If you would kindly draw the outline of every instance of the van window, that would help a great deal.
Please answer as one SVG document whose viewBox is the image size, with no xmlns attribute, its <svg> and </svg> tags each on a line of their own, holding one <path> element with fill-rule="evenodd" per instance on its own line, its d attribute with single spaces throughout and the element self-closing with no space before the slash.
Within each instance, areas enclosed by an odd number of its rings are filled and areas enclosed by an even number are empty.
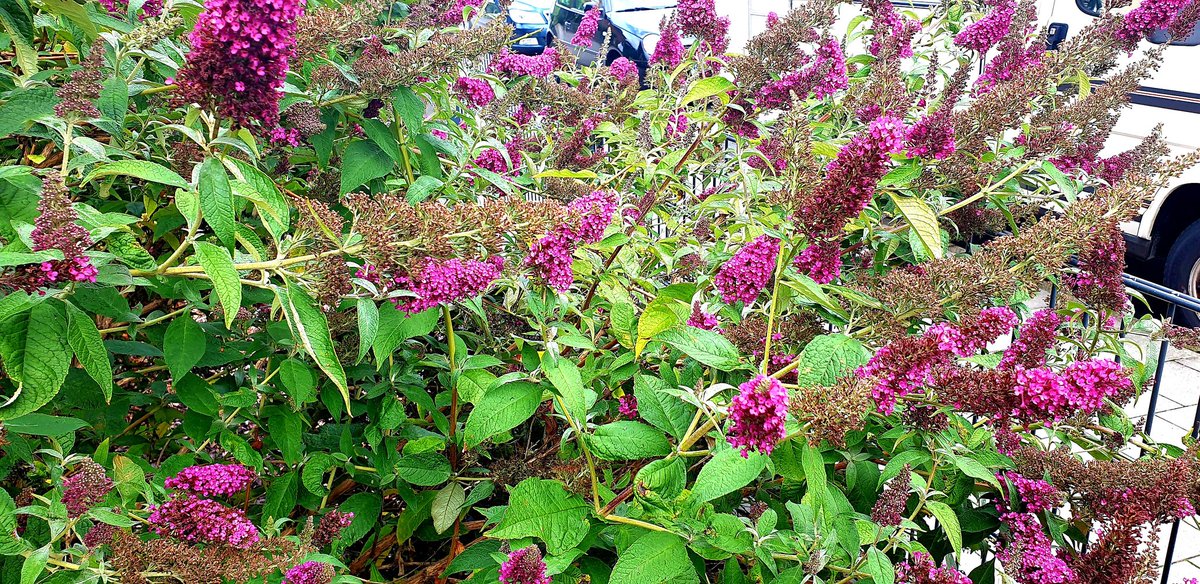
<svg viewBox="0 0 1200 584">
<path fill-rule="evenodd" d="M 1104 0 L 1074 0 L 1080 11 L 1091 16 L 1096 17 L 1100 16 L 1103 9 Z M 1186 38 L 1177 39 L 1170 43 L 1172 46 L 1195 46 L 1200 45 L 1200 21 Z M 1168 37 L 1165 31 L 1156 31 L 1146 36 L 1151 43 L 1160 44 L 1165 43 Z"/>
</svg>

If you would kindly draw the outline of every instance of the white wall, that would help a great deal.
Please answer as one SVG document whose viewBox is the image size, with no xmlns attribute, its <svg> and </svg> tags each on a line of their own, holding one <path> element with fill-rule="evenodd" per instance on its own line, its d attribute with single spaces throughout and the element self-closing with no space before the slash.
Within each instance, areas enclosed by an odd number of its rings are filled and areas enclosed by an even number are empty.
<svg viewBox="0 0 1200 584">
<path fill-rule="evenodd" d="M 716 0 L 716 7 L 719 14 L 729 17 L 731 21 L 730 34 L 730 51 L 735 53 L 740 52 L 748 39 L 765 27 L 766 17 L 771 11 L 782 15 L 790 10 L 793 2 L 799 2 L 804 0 Z"/>
</svg>

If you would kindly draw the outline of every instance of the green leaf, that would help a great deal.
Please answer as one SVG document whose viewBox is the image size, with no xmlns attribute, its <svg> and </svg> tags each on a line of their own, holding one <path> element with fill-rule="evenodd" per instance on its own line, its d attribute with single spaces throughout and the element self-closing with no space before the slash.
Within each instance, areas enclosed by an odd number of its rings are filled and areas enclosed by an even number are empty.
<svg viewBox="0 0 1200 584">
<path fill-rule="evenodd" d="M 177 397 L 190 410 L 205 416 L 215 416 L 219 410 L 219 404 L 208 382 L 195 375 L 185 373 L 179 377 L 175 377 L 174 389 Z"/>
<path fill-rule="evenodd" d="M 4 426 L 8 431 L 26 435 L 49 436 L 60 436 L 88 426 L 88 422 L 72 417 L 58 416 L 36 413 L 31 413 L 20 417 L 5 421 Z"/>
<path fill-rule="evenodd" d="M 748 458 L 743 458 L 739 450 L 731 448 L 719 452 L 701 468 L 700 472 L 692 489 L 692 493 L 701 501 L 707 501 L 718 498 L 738 490 L 752 482 L 766 467 L 767 457 L 755 452 L 749 453 Z"/>
<path fill-rule="evenodd" d="M 314 495 L 323 496 L 329 492 L 324 482 L 326 471 L 335 465 L 335 461 L 331 455 L 323 452 L 317 452 L 310 457 L 304 466 L 301 471 L 301 482 L 308 491 Z"/>
<path fill-rule="evenodd" d="M 296 338 L 307 353 L 312 357 L 319 367 L 334 383 L 341 395 L 348 416 L 351 410 L 350 398 L 346 375 L 337 357 L 324 313 L 315 305 L 315 301 L 298 285 L 288 281 L 287 287 L 279 290 L 282 304 L 284 305 L 288 322 Z"/>
<path fill-rule="evenodd" d="M 50 402 L 62 387 L 70 365 L 71 353 L 67 340 L 67 324 L 65 314 L 59 302 L 43 302 L 33 306 L 30 311 L 13 314 L 0 325 L 0 350 L 7 373 L 17 385 L 16 395 L 10 404 L 0 407 L 0 420 L 16 418 L 35 411 Z"/>
<path fill-rule="evenodd" d="M 53 14 L 64 17 L 85 33 L 88 38 L 93 38 L 97 36 L 98 32 L 95 25 L 91 20 L 87 11 L 82 4 L 78 4 L 70 0 L 39 0 L 45 10 Z"/>
<path fill-rule="evenodd" d="M 189 189 L 191 185 L 178 174 L 168 168 L 156 163 L 144 160 L 121 160 L 100 166 L 87 175 L 83 181 L 84 185 L 97 178 L 108 176 L 127 176 L 151 182 L 173 186 L 183 189 Z"/>
<path fill-rule="evenodd" d="M 401 86 L 395 89 L 392 96 L 394 109 L 408 130 L 413 133 L 422 133 L 424 125 L 423 121 L 425 109 L 425 105 L 419 96 L 409 88 Z"/>
<path fill-rule="evenodd" d="M 690 86 L 683 100 L 684 105 L 692 102 L 710 97 L 719 95 L 723 103 L 729 103 L 729 92 L 735 89 L 734 85 L 730 80 L 720 76 L 714 76 L 700 78 Z"/>
<path fill-rule="evenodd" d="M 670 305 L 679 302 L 669 297 L 659 297 L 654 300 L 646 307 L 638 321 L 637 334 L 638 338 L 634 349 L 635 357 L 639 355 L 651 338 L 669 329 L 678 323 L 679 317 Z"/>
<path fill-rule="evenodd" d="M 922 175 L 923 167 L 916 161 L 909 162 L 888 172 L 879 182 L 879 186 L 888 187 L 902 187 L 912 182 Z"/>
<path fill-rule="evenodd" d="M 50 546 L 46 545 L 30 554 L 26 557 L 22 565 L 21 571 L 20 584 L 34 584 L 42 573 L 49 559 Z"/>
<path fill-rule="evenodd" d="M 457 519 L 461 508 L 465 500 L 465 492 L 458 482 L 452 482 L 439 491 L 433 500 L 431 508 L 431 516 L 435 530 L 439 533 L 443 533 L 453 525 Z"/>
<path fill-rule="evenodd" d="M 273 179 L 251 164 L 235 158 L 225 158 L 226 162 L 233 165 L 242 176 L 242 180 L 238 184 L 242 185 L 240 192 L 251 191 L 257 195 L 252 200 L 261 219 L 268 230 L 277 240 L 287 233 L 291 218 L 291 209 L 287 199 L 280 191 Z"/>
<path fill-rule="evenodd" d="M 888 557 L 876 547 L 870 547 L 867 551 L 867 561 L 864 567 L 865 572 L 871 576 L 875 584 L 894 584 L 895 580 L 895 570 L 893 565 Z"/>
<path fill-rule="evenodd" d="M 418 486 L 435 486 L 444 483 L 452 474 L 452 468 L 445 456 L 435 452 L 425 452 L 417 454 L 403 455 L 396 464 L 396 472 L 398 476 L 410 484 Z"/>
<path fill-rule="evenodd" d="M 354 513 L 353 521 L 340 533 L 339 540 L 347 545 L 357 542 L 374 528 L 380 516 L 382 509 L 382 498 L 379 494 L 370 492 L 361 492 L 350 496 L 339 507 L 339 511 Z"/>
<path fill-rule="evenodd" d="M 52 260 L 62 260 L 62 253 L 55 250 L 47 250 L 45 251 L 28 253 L 24 252 L 0 252 L 0 268 L 41 263 Z"/>
<path fill-rule="evenodd" d="M 343 157 L 343 165 L 341 175 L 340 194 L 345 194 L 365 184 L 374 179 L 385 176 L 390 173 L 394 165 L 393 161 L 384 150 L 370 140 L 358 140 L 348 146 Z"/>
<path fill-rule="evenodd" d="M 118 75 L 109 78 L 105 82 L 98 101 L 97 106 L 104 119 L 115 122 L 114 127 L 118 129 L 122 127 L 128 110 L 129 100 L 128 87 L 123 77 Z"/>
<path fill-rule="evenodd" d="M 130 232 L 118 231 L 109 235 L 105 240 L 107 249 L 127 265 L 135 269 L 154 270 L 157 266 L 157 261 L 137 240 Z"/>
<path fill-rule="evenodd" d="M 840 378 L 850 373 L 857 367 L 866 363 L 869 358 L 869 353 L 861 343 L 855 339 L 839 333 L 814 337 L 801 353 L 796 370 L 799 385 L 806 387 L 823 386 L 831 386 Z"/>
<path fill-rule="evenodd" d="M 510 490 L 509 505 L 500 523 L 486 534 L 489 538 L 514 539 L 526 537 L 537 537 L 546 543 L 547 551 L 552 556 L 568 551 L 584 540 L 589 530 L 588 516 L 591 508 L 579 495 L 570 493 L 557 481 L 529 477 Z"/>
<path fill-rule="evenodd" d="M 911 469 L 915 469 L 930 459 L 930 455 L 926 452 L 922 450 L 907 450 L 898 453 L 889 460 L 882 473 L 879 478 L 876 488 L 881 487 L 890 479 L 897 476 L 903 471 L 903 466 L 908 465 Z"/>
<path fill-rule="evenodd" d="M 665 331 L 655 336 L 656 340 L 664 342 L 699 362 L 720 371 L 733 371 L 740 366 L 737 349 L 728 340 L 718 333 L 690 326 L 679 326 Z"/>
<path fill-rule="evenodd" d="M 893 192 L 891 196 L 897 208 L 916 234 L 929 256 L 938 259 L 943 257 L 941 230 L 938 224 L 937 216 L 929 206 L 922 200 L 917 198 L 904 196 Z"/>
<path fill-rule="evenodd" d="M 174 318 L 166 330 L 163 343 L 163 349 L 167 366 L 173 378 L 178 381 L 196 365 L 204 355 L 206 344 L 206 334 L 188 313 Z"/>
<path fill-rule="evenodd" d="M 972 458 L 964 456 L 958 456 L 953 458 L 955 466 L 965 474 L 971 477 L 988 483 L 999 489 L 1000 484 L 993 471 L 989 469 L 980 462 Z"/>
<path fill-rule="evenodd" d="M 65 303 L 67 318 L 67 341 L 84 370 L 99 384 L 107 404 L 111 399 L 113 388 L 113 373 L 107 350 L 97 327 L 91 317 L 70 303 Z"/>
<path fill-rule="evenodd" d="M 552 357 L 548 354 L 543 360 L 542 367 L 547 377 L 558 392 L 568 412 L 574 420 L 580 421 L 585 419 L 589 407 L 588 390 L 584 387 L 580 371 L 571 358 Z"/>
<path fill-rule="evenodd" d="M 113 460 L 114 483 L 121 496 L 123 502 L 128 503 L 132 502 L 145 491 L 145 473 L 141 467 L 125 456 L 116 455 Z"/>
<path fill-rule="evenodd" d="M 594 455 L 604 460 L 632 460 L 665 456 L 672 451 L 671 445 L 660 430 L 635 421 L 617 421 L 597 427 L 587 439 Z"/>
<path fill-rule="evenodd" d="M 609 584 L 697 584 L 700 580 L 690 559 L 684 542 L 679 536 L 665 532 L 650 531 L 642 535 L 620 554 L 610 577 Z"/>
<path fill-rule="evenodd" d="M 956 555 L 961 554 L 963 545 L 962 538 L 962 532 L 958 518 L 953 509 L 943 502 L 930 500 L 925 500 L 925 507 L 931 512 L 941 525 Z"/>
<path fill-rule="evenodd" d="M 379 306 L 379 314 L 378 333 L 372 345 L 373 353 L 381 368 L 388 358 L 402 342 L 408 339 L 428 334 L 439 324 L 440 310 L 436 307 L 408 317 L 391 303 L 387 302 Z"/>
<path fill-rule="evenodd" d="M 27 547 L 17 534 L 17 519 L 15 502 L 5 490 L 0 489 L 0 555 L 4 556 L 13 555 L 26 551 Z"/>
<path fill-rule="evenodd" d="M 360 298 L 357 302 L 357 316 L 359 336 L 359 350 L 356 363 L 361 362 L 371 348 L 378 332 L 379 322 L 379 309 L 372 298 Z"/>
<path fill-rule="evenodd" d="M 236 241 L 235 236 L 237 229 L 233 194 L 229 179 L 224 167 L 218 159 L 209 157 L 200 164 L 197 189 L 201 209 L 205 220 L 219 239 L 228 250 L 233 250 Z"/>
<path fill-rule="evenodd" d="M 124 528 L 132 528 L 135 522 L 124 515 L 118 514 L 103 508 L 97 508 L 88 511 L 88 516 L 101 522 L 106 524 Z"/>
<path fill-rule="evenodd" d="M 210 278 L 215 292 L 224 312 L 224 321 L 227 328 L 231 328 L 238 311 L 241 307 L 242 293 L 242 285 L 231 256 L 226 249 L 207 242 L 197 241 L 194 245 L 195 255 L 206 275 Z"/>
<path fill-rule="evenodd" d="M 541 401 L 542 390 L 540 386 L 527 382 L 511 382 L 490 388 L 479 401 L 472 411 L 466 423 L 464 433 L 464 444 L 468 449 L 476 446 L 491 437 L 514 428 L 529 419 L 536 411 Z"/>
<path fill-rule="evenodd" d="M 402 159 L 401 151 L 401 147 L 394 133 L 388 126 L 376 119 L 362 119 L 359 123 L 367 137 L 384 151 L 396 163 L 400 163 Z"/>
<path fill-rule="evenodd" d="M 316 378 L 310 367 L 303 362 L 293 358 L 289 358 L 280 363 L 278 375 L 281 382 L 286 389 L 287 393 L 298 406 L 311 402 L 315 399 Z"/>
<path fill-rule="evenodd" d="M 35 32 L 32 15 L 26 0 L 10 0 L 0 3 L 0 23 L 10 36 L 15 49 L 16 57 L 15 63 L 19 65 L 26 76 L 32 75 L 38 71 L 38 51 L 33 46 L 33 40 Z M 0 132 L 0 135 L 6 135 L 10 132 Z M 5 119 L 3 115 L 0 120 Z"/>
<path fill-rule="evenodd" d="M 263 518 L 280 519 L 288 517 L 296 504 L 299 491 L 299 484 L 296 473 L 290 472 L 274 478 L 267 489 L 265 501 L 262 512 Z"/>
<path fill-rule="evenodd" d="M 649 423 L 670 434 L 677 439 L 682 440 L 696 409 L 668 392 L 672 388 L 664 381 L 656 377 L 644 375 L 637 375 L 634 381 L 634 395 L 637 400 L 639 415 Z"/>
<path fill-rule="evenodd" d="M 613 334 L 621 345 L 630 349 L 634 348 L 634 336 L 635 308 L 631 303 L 625 302 L 618 302 L 613 305 L 610 317 L 611 327 Z"/>
<path fill-rule="evenodd" d="M 677 457 L 672 459 L 660 459 L 652 461 L 640 469 L 635 476 L 635 484 L 641 485 L 646 488 L 669 500 L 680 494 L 685 486 L 687 475 L 687 468 L 682 459 Z"/>
</svg>

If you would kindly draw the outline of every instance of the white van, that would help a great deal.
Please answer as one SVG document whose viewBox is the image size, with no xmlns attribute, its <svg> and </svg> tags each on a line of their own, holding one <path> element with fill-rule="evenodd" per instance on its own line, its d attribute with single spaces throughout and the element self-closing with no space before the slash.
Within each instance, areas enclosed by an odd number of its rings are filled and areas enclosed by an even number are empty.
<svg viewBox="0 0 1200 584">
<path fill-rule="evenodd" d="M 1178 39 L 1165 51 L 1162 66 L 1130 96 L 1131 106 L 1122 112 L 1102 155 L 1106 156 L 1127 150 L 1135 146 L 1159 124 L 1163 125 L 1163 137 L 1174 155 L 1200 149 L 1200 25 L 1187 38 Z M 1194 297 L 1200 296 L 1200 168 L 1192 168 L 1159 190 L 1138 220 L 1124 225 L 1129 257 L 1162 265 L 1161 283 Z M 1041 22 L 1067 38 L 1088 24 L 1102 9 L 1101 0 L 1043 0 L 1038 4 Z M 1177 318 L 1180 322 L 1195 326 L 1200 325 L 1200 318 L 1185 310 Z M 1141 42 L 1143 48 L 1166 39 L 1152 34 L 1150 40 Z"/>
<path fill-rule="evenodd" d="M 1108 156 L 1133 148 L 1159 124 L 1163 124 L 1163 137 L 1175 155 L 1200 148 L 1200 29 L 1199 25 L 1188 38 L 1176 40 L 1165 52 L 1162 67 L 1131 96 L 1131 106 L 1124 110 L 1101 155 Z M 1129 257 L 1162 268 L 1160 282 L 1194 297 L 1200 297 L 1200 168 L 1193 168 L 1159 190 L 1138 220 L 1124 225 Z M 748 38 L 763 29 L 768 12 L 783 14 L 805 0 L 717 0 L 718 11 L 731 18 L 731 50 L 737 52 Z M 1103 0 L 1038 0 L 1039 22 L 1059 41 L 1069 38 L 1091 22 L 1101 10 Z M 928 0 L 892 0 L 898 9 L 922 12 L 932 7 Z M 1193 313 L 1185 311 L 1176 317 L 1181 324 L 1200 326 L 1200 319 Z M 843 6 L 842 21 L 859 12 L 856 7 Z M 1153 38 L 1142 42 L 1143 49 L 1165 39 Z"/>
</svg>

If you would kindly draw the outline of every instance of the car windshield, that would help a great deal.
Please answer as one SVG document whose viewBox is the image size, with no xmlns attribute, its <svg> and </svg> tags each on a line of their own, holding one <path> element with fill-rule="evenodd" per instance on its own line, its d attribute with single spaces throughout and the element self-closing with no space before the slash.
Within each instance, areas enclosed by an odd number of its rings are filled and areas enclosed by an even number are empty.
<svg viewBox="0 0 1200 584">
<path fill-rule="evenodd" d="M 657 10 L 675 8 L 676 2 L 669 0 L 660 0 L 647 2 L 646 0 L 612 0 L 612 11 L 616 12 L 642 10 Z"/>
</svg>

